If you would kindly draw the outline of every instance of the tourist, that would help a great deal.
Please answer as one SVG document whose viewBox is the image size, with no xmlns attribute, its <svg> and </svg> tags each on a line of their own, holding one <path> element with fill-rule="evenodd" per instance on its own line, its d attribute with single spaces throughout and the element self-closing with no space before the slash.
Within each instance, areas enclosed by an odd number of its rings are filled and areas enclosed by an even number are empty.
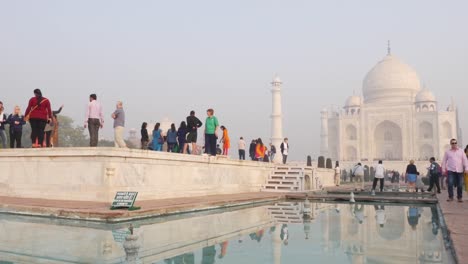
<svg viewBox="0 0 468 264">
<path fill-rule="evenodd" d="M 89 98 L 89 102 L 87 107 L 85 119 L 85 123 L 84 128 L 88 127 L 90 138 L 90 146 L 95 148 L 98 144 L 99 134 L 99 129 L 103 127 L 104 122 L 104 118 L 101 104 L 97 100 L 97 94 L 91 94 Z"/>
<path fill-rule="evenodd" d="M 186 139 L 188 131 L 187 125 L 185 121 L 182 121 L 177 131 L 177 139 L 179 147 L 179 152 L 182 153 L 184 152 L 186 145 Z"/>
<path fill-rule="evenodd" d="M 255 150 L 255 160 L 259 161 L 263 161 L 265 156 L 266 148 L 263 143 L 260 137 L 255 141 L 257 142 Z"/>
<path fill-rule="evenodd" d="M 214 116 L 214 110 L 210 108 L 210 109 L 207 110 L 207 117 L 205 123 L 205 152 L 209 155 L 216 156 L 216 142 L 218 137 L 217 132 L 219 125 L 218 119 Z"/>
<path fill-rule="evenodd" d="M 252 141 L 249 147 L 249 155 L 251 159 L 251 160 L 255 160 L 255 156 L 256 148 L 257 143 L 256 140 L 252 140 Z"/>
<path fill-rule="evenodd" d="M 246 143 L 244 139 L 242 138 L 244 137 L 240 137 L 239 141 L 238 142 L 238 146 L 239 160 L 245 160 L 245 155 Z"/>
<path fill-rule="evenodd" d="M 271 142 L 270 144 L 270 161 L 273 162 L 274 162 L 274 158 L 276 154 L 276 148 Z"/>
<path fill-rule="evenodd" d="M 35 96 L 30 99 L 27 108 L 25 112 L 25 118 L 29 121 L 31 128 L 31 139 L 33 148 L 36 147 L 40 147 L 43 145 L 44 137 L 44 130 L 48 120 L 52 117 L 52 113 L 50 101 L 46 98 L 42 96 L 42 93 L 40 89 L 35 89 L 34 94 Z"/>
<path fill-rule="evenodd" d="M 177 131 L 174 123 L 172 123 L 170 129 L 169 128 L 166 135 L 167 147 L 167 152 L 178 152 L 178 149 L 176 148 L 177 144 Z"/>
<path fill-rule="evenodd" d="M 429 171 L 430 185 L 427 191 L 431 193 L 432 189 L 434 186 L 435 185 L 437 189 L 437 193 L 441 194 L 441 189 L 439 183 L 440 165 L 436 162 L 434 157 L 431 157 L 429 161 L 430 161 L 430 166 L 428 169 Z"/>
<path fill-rule="evenodd" d="M 116 105 L 116 110 L 112 113 L 111 117 L 115 120 L 113 125 L 114 129 L 114 141 L 115 147 L 123 148 L 127 147 L 125 142 L 123 138 L 124 129 L 125 125 L 125 113 L 123 109 L 123 103 L 119 100 Z"/>
<path fill-rule="evenodd" d="M 186 141 L 187 144 L 185 145 L 183 153 L 187 153 L 187 149 L 189 144 L 191 144 L 192 148 L 192 154 L 195 155 L 197 154 L 197 148 L 196 144 L 198 135 L 197 134 L 197 129 L 203 125 L 203 123 L 195 116 L 195 112 L 193 110 L 189 113 L 191 114 L 186 118 L 188 130 Z"/>
<path fill-rule="evenodd" d="M 376 211 L 375 216 L 376 221 L 378 225 L 382 228 L 383 228 L 385 223 L 386 223 L 386 218 L 384 205 L 374 205 L 375 211 Z"/>
<path fill-rule="evenodd" d="M 340 184 L 341 170 L 338 163 L 337 162 L 335 168 L 334 181 L 336 186 L 339 186 Z"/>
<path fill-rule="evenodd" d="M 7 138 L 5 130 L 5 124 L 7 124 L 7 117 L 5 113 L 4 112 L 4 107 L 2 102 L 0 100 L 0 139 L 2 144 L 2 148 L 7 148 Z"/>
<path fill-rule="evenodd" d="M 147 129 L 147 122 L 143 122 L 141 128 L 141 149 L 147 149 L 148 147 L 149 139 L 149 135 Z"/>
<path fill-rule="evenodd" d="M 16 148 L 22 148 L 22 144 L 21 142 L 22 138 L 22 134 L 23 126 L 27 123 L 24 121 L 24 117 L 21 113 L 20 107 L 19 106 L 15 106 L 13 114 L 10 114 L 7 120 L 7 122 L 10 126 L 10 148 L 15 148 L 15 141 L 16 143 Z"/>
<path fill-rule="evenodd" d="M 47 124 L 44 130 L 45 131 L 46 143 L 46 147 L 52 147 L 52 146 L 56 147 L 55 143 L 54 145 L 54 141 L 58 141 L 57 137 L 58 135 L 58 126 L 57 115 L 62 111 L 63 107 L 63 104 L 58 110 L 54 111 L 52 111 L 52 117 L 50 121 Z"/>
<path fill-rule="evenodd" d="M 220 127 L 223 133 L 223 135 L 220 141 L 223 143 L 222 155 L 228 155 L 228 153 L 230 146 L 230 140 L 227 128 L 224 126 L 222 126 Z"/>
<path fill-rule="evenodd" d="M 164 139 L 162 135 L 162 131 L 160 128 L 160 123 L 156 123 L 152 135 L 153 136 L 152 145 L 154 151 L 162 151 L 162 147 L 164 143 Z"/>
<path fill-rule="evenodd" d="M 375 195 L 375 190 L 377 183 L 377 181 L 380 181 L 380 192 L 383 192 L 384 182 L 385 172 L 385 168 L 383 167 L 382 160 L 379 160 L 379 161 L 375 168 L 375 175 L 373 181 L 372 190 L 371 195 Z"/>
<path fill-rule="evenodd" d="M 422 181 L 422 175 L 421 177 L 420 172 L 417 172 L 416 188 L 416 192 L 419 192 L 417 191 L 421 190 L 421 192 L 425 192 L 424 187 L 424 183 Z"/>
<path fill-rule="evenodd" d="M 410 160 L 410 164 L 407 165 L 406 172 L 406 179 L 408 183 L 408 187 L 407 191 L 415 191 L 416 186 L 417 176 L 418 172 L 416 167 L 414 164 L 414 160 Z"/>
<path fill-rule="evenodd" d="M 356 187 L 356 182 L 357 182 L 359 178 L 360 183 L 361 181 L 361 186 L 360 190 L 363 191 L 364 191 L 364 169 L 361 163 L 357 163 L 352 170 L 351 176 L 353 179 L 353 187 L 355 191 L 359 191 L 358 190 Z"/>
<path fill-rule="evenodd" d="M 442 161 L 442 170 L 443 174 L 447 174 L 448 178 L 448 191 L 449 197 L 447 201 L 453 201 L 454 191 L 453 193 L 454 184 L 457 188 L 457 196 L 458 202 L 463 202 L 462 198 L 463 186 L 463 181 L 464 173 L 468 172 L 468 159 L 463 150 L 458 147 L 457 139 L 450 139 L 451 148 L 446 151 Z"/>
<path fill-rule="evenodd" d="M 284 138 L 284 140 L 281 144 L 280 147 L 283 159 L 283 164 L 286 164 L 287 160 L 288 152 L 289 154 L 289 149 L 288 138 Z"/>
</svg>

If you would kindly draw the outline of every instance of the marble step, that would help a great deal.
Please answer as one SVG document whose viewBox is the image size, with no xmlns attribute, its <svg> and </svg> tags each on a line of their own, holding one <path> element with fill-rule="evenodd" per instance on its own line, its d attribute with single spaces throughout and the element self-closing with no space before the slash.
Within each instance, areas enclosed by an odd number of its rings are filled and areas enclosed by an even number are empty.
<svg viewBox="0 0 468 264">
<path fill-rule="evenodd" d="M 300 186 L 286 185 L 287 186 L 280 184 L 265 184 L 263 190 L 266 191 L 270 191 L 274 190 L 281 191 L 298 191 L 299 187 Z"/>
<path fill-rule="evenodd" d="M 279 179 L 269 179 L 268 181 L 267 179 L 267 184 L 276 184 L 281 185 L 279 184 L 288 185 L 299 185 L 299 182 L 296 180 Z"/>
</svg>

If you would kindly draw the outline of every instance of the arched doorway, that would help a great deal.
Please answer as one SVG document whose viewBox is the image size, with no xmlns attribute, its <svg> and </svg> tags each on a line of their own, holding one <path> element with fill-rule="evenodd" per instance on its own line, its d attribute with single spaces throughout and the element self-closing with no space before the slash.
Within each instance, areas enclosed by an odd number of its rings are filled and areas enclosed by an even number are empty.
<svg viewBox="0 0 468 264">
<path fill-rule="evenodd" d="M 402 134 L 401 129 L 396 123 L 389 121 L 383 121 L 375 128 L 374 137 L 375 159 L 393 160 L 402 160 Z"/>
</svg>

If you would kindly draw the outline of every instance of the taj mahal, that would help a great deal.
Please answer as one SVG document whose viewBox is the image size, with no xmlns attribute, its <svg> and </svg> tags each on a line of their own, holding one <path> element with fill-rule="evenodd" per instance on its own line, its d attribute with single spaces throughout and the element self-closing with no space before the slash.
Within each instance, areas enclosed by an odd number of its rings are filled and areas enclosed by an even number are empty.
<svg viewBox="0 0 468 264">
<path fill-rule="evenodd" d="M 453 102 L 447 107 L 440 107 L 433 93 L 421 85 L 420 79 L 414 69 L 392 54 L 389 46 L 387 55 L 368 72 L 363 81 L 362 88 L 362 96 L 352 95 L 346 101 L 343 108 L 339 110 L 326 108 L 321 111 L 321 155 L 335 160 L 348 161 L 371 161 L 380 160 L 407 161 L 411 159 L 418 160 L 425 160 L 433 156 L 439 159 L 443 156 L 445 150 L 449 148 L 449 140 L 456 137 L 461 142 L 461 133 L 458 122 L 457 108 Z"/>
</svg>

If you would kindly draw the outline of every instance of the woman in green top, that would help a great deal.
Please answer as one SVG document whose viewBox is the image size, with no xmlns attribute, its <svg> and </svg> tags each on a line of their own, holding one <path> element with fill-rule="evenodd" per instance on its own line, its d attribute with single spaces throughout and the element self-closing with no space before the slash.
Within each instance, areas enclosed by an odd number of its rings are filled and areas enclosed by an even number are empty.
<svg viewBox="0 0 468 264">
<path fill-rule="evenodd" d="M 210 108 L 210 109 L 207 110 L 207 116 L 205 124 L 205 153 L 210 154 L 208 155 L 216 156 L 216 146 L 218 135 L 217 137 L 217 132 L 219 125 L 218 119 L 214 116 L 214 110 Z"/>
</svg>

